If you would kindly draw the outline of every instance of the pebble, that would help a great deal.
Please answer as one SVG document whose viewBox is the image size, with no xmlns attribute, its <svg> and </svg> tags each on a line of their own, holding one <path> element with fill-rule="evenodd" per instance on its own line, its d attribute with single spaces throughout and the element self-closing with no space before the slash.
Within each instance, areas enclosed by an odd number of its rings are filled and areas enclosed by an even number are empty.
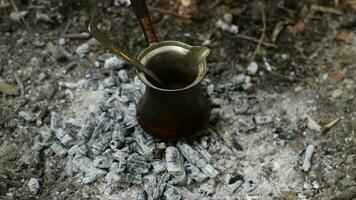
<svg viewBox="0 0 356 200">
<path fill-rule="evenodd" d="M 233 34 L 237 34 L 239 30 L 239 27 L 233 24 L 229 24 L 219 19 L 215 24 L 216 27 L 222 30 Z"/>
<path fill-rule="evenodd" d="M 45 80 L 47 76 L 44 72 L 41 72 L 38 77 L 38 80 L 41 82 Z"/>
<path fill-rule="evenodd" d="M 34 178 L 31 178 L 28 183 L 27 185 L 29 189 L 32 193 L 37 194 L 40 188 L 40 185 L 38 179 Z"/>
<path fill-rule="evenodd" d="M 125 63 L 124 61 L 120 59 L 115 56 L 110 58 L 109 58 L 105 60 L 104 64 L 104 68 L 110 70 L 118 70 L 122 68 L 123 68 L 123 67 Z"/>
<path fill-rule="evenodd" d="M 235 76 L 234 76 L 231 81 L 231 83 L 236 87 L 240 87 L 244 82 L 245 84 L 246 76 L 243 74 L 239 74 Z"/>
<path fill-rule="evenodd" d="M 18 114 L 19 117 L 27 121 L 31 121 L 34 120 L 35 116 L 33 113 L 29 113 L 24 111 L 20 111 Z"/>
<path fill-rule="evenodd" d="M 332 92 L 332 97 L 335 98 L 340 97 L 343 93 L 343 91 L 339 89 L 337 89 Z"/>
<path fill-rule="evenodd" d="M 86 56 L 87 53 L 88 55 L 89 51 L 89 45 L 88 43 L 85 43 L 81 44 L 81 45 L 77 47 L 76 52 L 77 55 L 82 58 Z"/>
<path fill-rule="evenodd" d="M 247 73 L 252 76 L 253 76 L 257 73 L 258 69 L 258 66 L 256 62 L 252 62 L 248 65 L 247 69 Z"/>
</svg>

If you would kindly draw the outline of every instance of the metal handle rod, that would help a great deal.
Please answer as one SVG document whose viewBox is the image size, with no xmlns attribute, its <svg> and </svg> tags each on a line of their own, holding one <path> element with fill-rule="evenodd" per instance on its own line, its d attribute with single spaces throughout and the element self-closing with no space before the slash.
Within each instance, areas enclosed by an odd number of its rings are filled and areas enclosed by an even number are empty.
<svg viewBox="0 0 356 200">
<path fill-rule="evenodd" d="M 158 39 L 155 33 L 150 17 L 145 0 L 131 0 L 131 4 L 136 16 L 140 23 L 142 29 L 144 33 L 146 40 L 148 43 L 149 44 L 154 42 L 158 42 Z"/>
</svg>

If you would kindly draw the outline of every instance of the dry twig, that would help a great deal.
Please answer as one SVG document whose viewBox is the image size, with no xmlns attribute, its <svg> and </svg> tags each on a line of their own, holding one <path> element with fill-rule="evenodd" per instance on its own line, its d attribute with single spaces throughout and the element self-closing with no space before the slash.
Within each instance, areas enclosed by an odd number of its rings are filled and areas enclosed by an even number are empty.
<svg viewBox="0 0 356 200">
<path fill-rule="evenodd" d="M 265 36 L 266 28 L 266 18 L 264 10 L 261 8 L 260 7 L 261 16 L 262 14 L 262 19 L 263 27 L 261 35 L 255 50 L 251 57 L 250 58 L 251 62 L 252 61 L 254 60 L 256 55 L 259 51 L 262 43 Z"/>
<path fill-rule="evenodd" d="M 20 18 L 21 20 L 24 24 L 28 30 L 31 35 L 32 37 L 33 35 L 33 31 L 26 20 L 25 20 L 23 16 L 20 15 Z M 10 0 L 10 2 L 15 12 L 18 12 L 19 11 L 17 6 L 14 1 L 15 0 Z"/>
</svg>

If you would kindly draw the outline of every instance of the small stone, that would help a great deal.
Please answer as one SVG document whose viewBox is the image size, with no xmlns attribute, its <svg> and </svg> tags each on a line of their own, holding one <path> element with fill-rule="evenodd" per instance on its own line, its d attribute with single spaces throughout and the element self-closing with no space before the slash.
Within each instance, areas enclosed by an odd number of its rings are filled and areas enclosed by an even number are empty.
<svg viewBox="0 0 356 200">
<path fill-rule="evenodd" d="M 258 66 L 256 62 L 252 62 L 248 65 L 247 72 L 248 74 L 252 76 L 253 76 L 257 73 L 258 69 Z"/>
<path fill-rule="evenodd" d="M 238 74 L 238 75 L 233 77 L 231 80 L 231 82 L 234 87 L 240 87 L 244 82 L 245 84 L 246 76 L 243 74 Z"/>
<path fill-rule="evenodd" d="M 343 93 L 343 91 L 339 89 L 337 89 L 332 92 L 332 96 L 333 98 L 337 98 L 341 96 Z"/>
<path fill-rule="evenodd" d="M 121 82 L 125 83 L 129 82 L 128 76 L 126 71 L 127 70 L 123 69 L 118 72 L 118 76 Z"/>
<path fill-rule="evenodd" d="M 94 64 L 95 67 L 99 68 L 100 66 L 100 62 L 99 61 L 95 61 Z"/>
<path fill-rule="evenodd" d="M 256 187 L 256 185 L 253 180 L 245 180 L 245 181 L 242 186 L 244 191 L 246 191 L 248 193 L 253 191 Z"/>
<path fill-rule="evenodd" d="M 89 53 L 89 45 L 88 43 L 85 43 L 81 44 L 81 45 L 77 47 L 76 52 L 77 55 L 82 58 L 86 56 L 85 55 Z"/>
<path fill-rule="evenodd" d="M 27 185 L 31 193 L 32 192 L 33 194 L 37 194 L 38 193 L 40 189 L 40 185 L 38 179 L 34 178 L 31 178 L 28 183 Z"/>
<path fill-rule="evenodd" d="M 43 22 L 53 24 L 56 22 L 50 17 L 48 15 L 44 13 L 36 13 L 35 20 L 38 22 Z"/>
<path fill-rule="evenodd" d="M 45 80 L 47 76 L 44 72 L 41 72 L 38 77 L 38 80 L 41 82 Z"/>
<path fill-rule="evenodd" d="M 58 42 L 59 45 L 63 46 L 67 43 L 66 42 L 65 38 L 60 38 Z"/>
<path fill-rule="evenodd" d="M 228 24 L 225 22 L 219 19 L 215 24 L 216 27 L 222 30 L 233 34 L 237 34 L 239 30 L 238 26 L 237 26 L 233 24 Z"/>
<path fill-rule="evenodd" d="M 226 23 L 230 25 L 232 23 L 233 19 L 233 15 L 230 13 L 224 13 L 223 18 Z"/>
<path fill-rule="evenodd" d="M 36 39 L 33 40 L 32 43 L 35 47 L 40 47 L 38 48 L 43 47 L 45 46 L 45 42 L 36 38 Z"/>
<path fill-rule="evenodd" d="M 104 67 L 105 69 L 112 70 L 118 70 L 122 68 L 123 68 L 123 67 L 125 63 L 124 61 L 114 56 L 114 57 L 109 58 L 105 60 Z"/>
</svg>

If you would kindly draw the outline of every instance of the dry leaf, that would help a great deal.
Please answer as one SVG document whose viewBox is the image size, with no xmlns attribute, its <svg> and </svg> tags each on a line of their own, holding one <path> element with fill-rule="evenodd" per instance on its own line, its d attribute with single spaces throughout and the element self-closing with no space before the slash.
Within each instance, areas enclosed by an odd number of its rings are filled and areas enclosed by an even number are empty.
<svg viewBox="0 0 356 200">
<path fill-rule="evenodd" d="M 8 95 L 19 95 L 19 93 L 18 88 L 16 88 L 4 82 L 0 82 L 0 92 L 4 93 Z"/>
<path fill-rule="evenodd" d="M 342 117 L 339 117 L 335 119 L 330 122 L 324 126 L 325 129 L 329 129 L 335 125 L 338 124 L 336 123 L 342 119 Z"/>
<path fill-rule="evenodd" d="M 341 15 L 344 14 L 340 11 L 336 9 L 331 7 L 327 7 L 318 5 L 312 5 L 311 8 L 311 10 L 318 12 L 329 13 L 337 15 Z"/>
<path fill-rule="evenodd" d="M 281 31 L 283 30 L 285 23 L 284 21 L 281 21 L 277 23 L 273 31 L 272 38 L 272 42 L 275 43 Z"/>
<path fill-rule="evenodd" d="M 305 25 L 304 21 L 299 21 L 299 22 L 289 29 L 289 30 L 294 36 L 298 33 L 304 31 Z"/>
<path fill-rule="evenodd" d="M 305 112 L 304 116 L 308 119 L 308 123 L 307 124 L 308 128 L 309 128 L 316 131 L 321 132 L 321 128 L 322 128 L 314 119 L 307 114 Z"/>
<path fill-rule="evenodd" d="M 329 73 L 330 78 L 337 83 L 341 82 L 341 80 L 342 82 L 344 78 L 344 74 L 338 71 L 333 71 Z"/>
<path fill-rule="evenodd" d="M 314 77 L 307 77 L 306 76 L 305 81 L 309 84 L 307 85 L 314 86 L 316 85 L 316 81 Z"/>
<path fill-rule="evenodd" d="M 349 35 L 350 35 L 349 31 L 345 29 L 341 29 L 339 32 L 337 37 L 338 39 L 343 41 L 347 43 L 350 43 L 350 39 Z"/>
</svg>

